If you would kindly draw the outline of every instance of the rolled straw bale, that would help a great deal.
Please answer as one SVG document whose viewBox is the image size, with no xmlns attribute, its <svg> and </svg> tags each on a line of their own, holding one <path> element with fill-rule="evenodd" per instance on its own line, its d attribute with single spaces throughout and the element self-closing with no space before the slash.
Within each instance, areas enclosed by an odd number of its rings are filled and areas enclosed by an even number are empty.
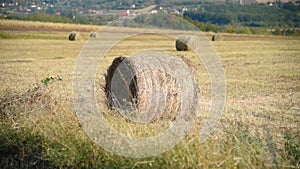
<svg viewBox="0 0 300 169">
<path fill-rule="evenodd" d="M 119 57 L 114 60 L 107 72 L 105 90 L 109 107 L 116 110 L 121 114 L 130 119 L 145 122 L 153 121 L 161 118 L 174 119 L 182 110 L 185 113 L 195 113 L 198 104 L 197 93 L 197 86 L 193 76 L 188 66 L 180 57 L 176 56 L 167 55 L 165 56 L 160 56 L 126 57 Z"/>
<path fill-rule="evenodd" d="M 182 35 L 181 37 L 180 35 L 176 41 L 176 50 L 179 51 L 187 51 L 191 49 L 189 47 L 188 44 L 191 38 L 190 36 L 184 36 Z"/>
<path fill-rule="evenodd" d="M 91 32 L 90 35 L 91 38 L 96 38 L 97 37 L 97 33 L 95 32 Z"/>
<path fill-rule="evenodd" d="M 216 34 L 212 36 L 212 41 L 218 41 L 222 40 L 222 36 L 220 34 Z"/>
<path fill-rule="evenodd" d="M 70 41 L 74 41 L 83 40 L 83 37 L 81 33 L 77 32 L 72 32 L 68 35 L 70 36 L 68 37 Z"/>
</svg>

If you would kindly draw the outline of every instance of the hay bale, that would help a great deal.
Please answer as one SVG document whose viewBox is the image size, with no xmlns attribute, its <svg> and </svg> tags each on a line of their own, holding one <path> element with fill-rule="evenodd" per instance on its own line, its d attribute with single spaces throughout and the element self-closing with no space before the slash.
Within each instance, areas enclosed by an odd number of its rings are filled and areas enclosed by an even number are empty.
<svg viewBox="0 0 300 169">
<path fill-rule="evenodd" d="M 216 34 L 212 36 L 212 41 L 219 41 L 223 39 L 221 35 L 220 34 Z"/>
<path fill-rule="evenodd" d="M 70 41 L 74 41 L 83 40 L 84 39 L 82 34 L 78 32 L 72 32 L 68 35 L 70 36 L 68 37 Z"/>
<path fill-rule="evenodd" d="M 97 33 L 95 32 L 91 32 L 89 36 L 91 38 L 96 38 L 97 37 Z"/>
<path fill-rule="evenodd" d="M 191 49 L 189 47 L 188 44 L 191 38 L 190 36 L 179 36 L 177 40 L 176 41 L 176 50 L 179 51 L 187 51 Z"/>
<path fill-rule="evenodd" d="M 111 109 L 115 109 L 122 115 L 134 121 L 145 122 L 153 121 L 161 118 L 174 119 L 181 111 L 195 113 L 198 103 L 198 95 L 197 86 L 193 76 L 188 66 L 180 57 L 167 55 L 168 56 L 159 56 L 127 57 L 129 58 L 119 57 L 115 59 L 107 71 L 105 89 L 108 105 Z"/>
</svg>

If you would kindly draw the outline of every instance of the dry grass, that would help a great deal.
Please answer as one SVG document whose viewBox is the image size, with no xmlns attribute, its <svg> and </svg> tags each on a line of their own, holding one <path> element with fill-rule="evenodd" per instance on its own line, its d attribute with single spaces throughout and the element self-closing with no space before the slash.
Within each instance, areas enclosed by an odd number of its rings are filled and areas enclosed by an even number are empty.
<svg viewBox="0 0 300 169">
<path fill-rule="evenodd" d="M 210 89 L 210 82 L 204 66 L 198 58 L 191 51 L 185 52 L 175 51 L 175 40 L 157 35 L 138 35 L 130 38 L 114 47 L 106 56 L 100 66 L 97 74 L 98 80 L 97 93 L 99 104 L 103 101 L 101 85 L 104 81 L 103 76 L 109 65 L 115 57 L 128 56 L 142 49 L 149 48 L 161 48 L 177 55 L 183 55 L 192 62 L 201 91 L 201 112 L 190 135 L 172 150 L 157 157 L 142 159 L 133 159 L 120 157 L 110 154 L 93 144 L 81 129 L 74 113 L 72 99 L 72 76 L 76 60 L 85 41 L 69 42 L 67 38 L 54 40 L 44 39 L 0 39 L 0 105 L 0 113 L 7 115 L 1 119 L 0 138 L 0 164 L 6 168 L 29 168 L 46 166 L 50 167 L 91 168 L 105 167 L 110 168 L 250 168 L 299 168 L 299 138 L 300 78 L 300 39 L 294 38 L 283 38 L 277 39 L 273 37 L 241 39 L 235 38 L 229 39 L 225 36 L 224 41 L 217 41 L 213 43 L 222 60 L 226 74 L 227 88 L 227 98 L 226 109 L 221 119 L 219 127 L 215 135 L 211 137 L 209 141 L 202 144 L 198 142 L 199 132 L 204 123 L 209 109 Z M 113 117 L 108 121 L 118 126 L 121 132 L 131 136 L 133 131 L 143 134 L 140 130 L 153 127 L 147 126 L 136 128 L 131 124 L 125 128 L 128 123 Z M 27 102 L 36 92 L 43 93 L 33 101 Z M 47 78 L 51 77 L 47 88 L 45 85 Z M 55 34 L 55 36 L 66 36 L 63 34 Z"/>
<path fill-rule="evenodd" d="M 102 27 L 98 26 L 87 25 L 69 24 L 54 23 L 27 21 L 7 20 L 0 19 L 0 31 L 32 31 L 51 32 L 55 31 L 62 32 L 69 32 L 73 31 L 86 32 L 96 31 L 100 29 Z"/>
</svg>

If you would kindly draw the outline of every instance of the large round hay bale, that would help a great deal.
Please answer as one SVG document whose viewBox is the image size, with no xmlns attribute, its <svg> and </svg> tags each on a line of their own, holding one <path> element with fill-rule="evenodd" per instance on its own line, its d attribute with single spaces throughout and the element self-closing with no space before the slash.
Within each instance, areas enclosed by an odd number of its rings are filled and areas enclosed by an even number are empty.
<svg viewBox="0 0 300 169">
<path fill-rule="evenodd" d="M 127 57 L 129 58 L 119 57 L 114 60 L 107 72 L 105 90 L 109 107 L 118 111 L 122 115 L 132 120 L 142 122 L 150 122 L 162 118 L 171 119 L 175 119 L 176 115 L 183 113 L 195 113 L 198 103 L 198 88 L 193 76 L 188 66 L 180 57 L 176 56 L 167 55 L 165 56 L 159 56 Z"/>
<path fill-rule="evenodd" d="M 179 36 L 177 40 L 176 41 L 176 50 L 179 51 L 187 51 L 191 49 L 189 47 L 188 44 L 191 38 L 190 36 Z"/>
<path fill-rule="evenodd" d="M 222 36 L 220 34 L 216 34 L 212 36 L 212 41 L 218 41 L 222 40 Z"/>
<path fill-rule="evenodd" d="M 83 35 L 81 33 L 77 32 L 72 32 L 68 35 L 70 36 L 68 37 L 70 41 L 74 41 L 83 40 Z"/>
</svg>

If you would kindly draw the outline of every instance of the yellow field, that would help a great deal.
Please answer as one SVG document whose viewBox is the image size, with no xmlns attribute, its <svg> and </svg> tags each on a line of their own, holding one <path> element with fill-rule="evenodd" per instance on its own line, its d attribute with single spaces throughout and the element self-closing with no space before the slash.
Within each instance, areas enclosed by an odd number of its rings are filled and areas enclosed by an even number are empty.
<svg viewBox="0 0 300 169">
<path fill-rule="evenodd" d="M 162 48 L 176 55 L 182 55 L 194 63 L 194 70 L 201 92 L 201 111 L 191 134 L 171 150 L 156 157 L 141 159 L 135 159 L 116 156 L 98 147 L 88 138 L 80 127 L 73 108 L 72 95 L 72 80 L 76 62 L 78 57 L 88 38 L 89 32 L 97 28 L 81 27 L 77 30 L 84 32 L 86 40 L 80 41 L 68 41 L 68 32 L 60 31 L 39 30 L 34 32 L 4 31 L 0 32 L 14 38 L 0 39 L 0 115 L 1 119 L 0 138 L 0 165 L 6 168 L 58 167 L 81 168 L 300 168 L 300 128 L 300 39 L 268 36 L 249 36 L 225 35 L 224 41 L 217 41 L 212 43 L 220 57 L 225 71 L 227 88 L 226 99 L 226 107 L 216 132 L 207 142 L 199 144 L 199 132 L 205 121 L 209 108 L 210 82 L 204 65 L 195 56 L 192 52 L 176 52 L 174 39 L 156 35 L 141 35 L 129 38 L 115 46 L 106 56 L 99 68 L 97 75 L 99 79 L 97 89 L 97 97 L 102 96 L 103 75 L 114 57 L 123 56 L 128 56 L 141 49 L 150 48 Z M 67 30 L 77 29 L 74 24 L 70 27 L 62 25 Z M 121 130 L 130 135 L 129 129 Z M 98 98 L 100 105 L 104 98 Z M 49 26 L 50 30 L 57 26 Z M 1 21 L 1 27 L 6 24 Z M 54 78 L 46 82 L 49 77 Z"/>
</svg>

